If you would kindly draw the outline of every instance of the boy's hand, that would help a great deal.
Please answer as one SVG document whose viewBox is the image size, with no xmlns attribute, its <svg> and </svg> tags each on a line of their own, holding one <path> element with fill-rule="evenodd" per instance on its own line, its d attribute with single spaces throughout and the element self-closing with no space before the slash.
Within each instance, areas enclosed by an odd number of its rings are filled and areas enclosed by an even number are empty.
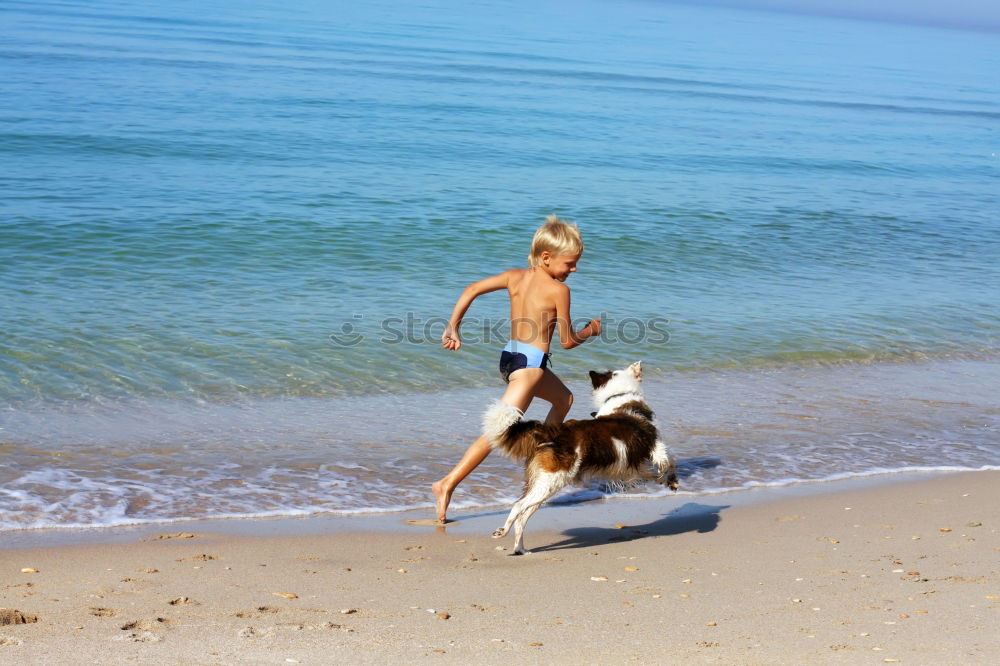
<svg viewBox="0 0 1000 666">
<path fill-rule="evenodd" d="M 595 318 L 590 321 L 588 325 L 590 332 L 590 337 L 600 336 L 602 331 L 601 318 Z"/>
<path fill-rule="evenodd" d="M 449 325 L 445 329 L 442 335 L 442 345 L 445 349 L 454 350 L 460 349 L 461 345 L 461 341 L 459 333 Z"/>
</svg>

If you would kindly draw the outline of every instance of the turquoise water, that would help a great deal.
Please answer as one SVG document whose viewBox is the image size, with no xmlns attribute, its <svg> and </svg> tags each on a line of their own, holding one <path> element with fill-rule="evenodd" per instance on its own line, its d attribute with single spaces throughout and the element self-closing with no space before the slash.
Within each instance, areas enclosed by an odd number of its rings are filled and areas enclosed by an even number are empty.
<svg viewBox="0 0 1000 666">
<path fill-rule="evenodd" d="M 322 484 L 335 477 L 369 509 L 390 508 L 399 485 L 375 492 L 377 474 L 322 471 L 329 457 L 375 469 L 397 459 L 404 467 L 429 442 L 445 439 L 446 448 L 413 468 L 412 505 L 426 480 L 451 463 L 475 429 L 474 417 L 448 429 L 428 422 L 441 395 L 493 396 L 500 388 L 494 367 L 507 307 L 501 295 L 485 297 L 469 313 L 462 352 L 444 353 L 436 340 L 459 290 L 474 279 L 523 264 L 533 230 L 550 211 L 579 222 L 588 249 L 571 279 L 575 317 L 605 317 L 606 337 L 555 357 L 555 370 L 570 383 L 588 370 L 643 359 L 651 378 L 665 382 L 712 373 L 794 372 L 796 368 L 947 359 L 994 359 L 1000 330 L 1000 135 L 1000 45 L 995 34 L 647 2 L 255 2 L 201 3 L 5 2 L 0 67 L 5 95 L 0 96 L 0 405 L 1 483 L 11 494 L 7 525 L 84 524 L 211 515 L 213 503 L 232 503 L 227 515 L 342 509 L 301 492 L 291 503 L 264 500 L 277 484 L 294 496 L 301 473 Z M 182 495 L 194 466 L 208 479 L 260 478 L 259 489 L 238 494 L 224 481 L 196 507 L 150 499 Z M 793 464 L 743 481 L 798 478 L 803 472 Z M 288 453 L 278 441 L 296 443 L 299 472 L 284 468 Z M 962 464 L 996 464 L 996 451 L 988 447 Z M 123 462 L 113 473 L 101 462 L 112 449 Z M 936 421 L 921 433 L 936 437 L 952 426 Z M 471 503 L 498 500 L 486 484 Z M 168 470 L 161 477 L 135 477 L 137 470 Z M 374 453 L 386 439 L 398 443 L 383 455 Z M 269 417 L 244 428 L 248 413 Z M 357 427 L 357 416 L 386 425 Z M 97 501 L 92 517 L 79 508 Z"/>
</svg>

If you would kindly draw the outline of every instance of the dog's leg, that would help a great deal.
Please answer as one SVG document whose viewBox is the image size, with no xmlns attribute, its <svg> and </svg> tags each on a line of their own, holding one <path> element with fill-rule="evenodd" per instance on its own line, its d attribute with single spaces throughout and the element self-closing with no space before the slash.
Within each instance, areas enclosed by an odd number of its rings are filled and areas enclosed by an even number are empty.
<svg viewBox="0 0 1000 666">
<path fill-rule="evenodd" d="M 560 490 L 565 487 L 571 478 L 570 474 L 560 473 L 539 472 L 531 489 L 522 500 L 523 504 L 514 522 L 515 540 L 513 555 L 530 554 L 524 549 L 523 538 L 524 529 L 528 520 L 541 505 Z"/>
<path fill-rule="evenodd" d="M 529 461 L 526 471 L 526 478 L 524 491 L 521 497 L 514 504 L 503 527 L 499 528 L 493 532 L 492 538 L 500 538 L 506 536 L 514 522 L 523 511 L 528 497 L 532 492 L 539 480 L 537 474 L 533 474 Z"/>
<path fill-rule="evenodd" d="M 654 448 L 652 458 L 657 467 L 658 473 L 657 481 L 666 485 L 675 492 L 679 487 L 679 483 L 676 470 L 676 462 L 674 458 L 661 440 L 657 439 Z"/>
<path fill-rule="evenodd" d="M 676 459 L 668 450 L 667 453 L 668 460 L 667 471 L 667 485 L 671 490 L 676 492 L 679 487 L 679 480 L 677 472 Z"/>
<path fill-rule="evenodd" d="M 523 504 L 525 500 L 525 495 L 517 501 L 514 504 L 505 523 L 502 527 L 495 530 L 492 534 L 492 538 L 501 538 L 506 536 L 511 526 L 522 511 Z"/>
<path fill-rule="evenodd" d="M 551 495 L 537 502 L 526 507 L 519 517 L 514 526 L 515 534 L 515 541 L 513 555 L 519 555 L 530 554 L 530 551 L 525 550 L 523 540 L 524 527 L 527 521 L 533 514 Z"/>
<path fill-rule="evenodd" d="M 506 536 L 514 522 L 524 509 L 524 506 L 528 498 L 538 481 L 538 474 L 532 474 L 530 468 L 526 470 L 527 476 L 524 483 L 524 491 L 511 508 L 503 527 L 498 528 L 493 531 L 493 539 L 501 539 Z"/>
</svg>

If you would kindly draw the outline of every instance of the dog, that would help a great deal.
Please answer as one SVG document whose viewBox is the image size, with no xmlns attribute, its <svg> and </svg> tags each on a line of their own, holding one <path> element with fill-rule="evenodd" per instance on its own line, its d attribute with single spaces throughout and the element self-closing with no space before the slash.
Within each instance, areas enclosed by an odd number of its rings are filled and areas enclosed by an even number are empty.
<svg viewBox="0 0 1000 666">
<path fill-rule="evenodd" d="M 625 369 L 601 373 L 589 371 L 596 408 L 593 419 L 568 421 L 558 424 L 522 420 L 523 412 L 501 401 L 494 403 L 484 415 L 484 430 L 494 448 L 525 464 L 525 488 L 522 496 L 513 506 L 504 526 L 493 532 L 494 539 L 506 536 L 513 525 L 515 532 L 514 555 L 525 554 L 523 535 L 526 522 L 541 505 L 568 484 L 591 479 L 601 479 L 623 484 L 643 480 L 657 480 L 676 492 L 679 485 L 675 460 L 659 436 L 652 411 L 645 401 L 641 386 L 642 370 L 640 361 Z"/>
</svg>

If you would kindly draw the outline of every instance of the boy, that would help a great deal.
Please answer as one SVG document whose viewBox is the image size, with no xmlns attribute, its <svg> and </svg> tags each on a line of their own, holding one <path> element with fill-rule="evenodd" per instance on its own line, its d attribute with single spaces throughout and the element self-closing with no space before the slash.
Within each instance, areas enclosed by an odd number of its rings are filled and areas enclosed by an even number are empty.
<svg viewBox="0 0 1000 666">
<path fill-rule="evenodd" d="M 600 319 L 593 319 L 577 333 L 571 330 L 570 292 L 564 281 L 574 271 L 583 251 L 583 243 L 576 225 L 569 224 L 551 214 L 533 236 L 528 269 L 513 269 L 481 280 L 466 287 L 456 303 L 448 325 L 442 336 L 443 348 L 456 351 L 462 346 L 459 331 L 462 319 L 474 299 L 483 294 L 506 288 L 510 297 L 511 338 L 501 354 L 500 373 L 508 385 L 501 401 L 525 412 L 535 396 L 551 403 L 546 422 L 561 423 L 572 405 L 572 393 L 547 366 L 553 331 L 557 328 L 563 349 L 572 349 L 602 331 Z M 447 523 L 446 513 L 454 488 L 489 455 L 492 446 L 484 434 L 472 443 L 456 466 L 443 478 L 432 485 L 436 501 L 438 523 Z"/>
</svg>

